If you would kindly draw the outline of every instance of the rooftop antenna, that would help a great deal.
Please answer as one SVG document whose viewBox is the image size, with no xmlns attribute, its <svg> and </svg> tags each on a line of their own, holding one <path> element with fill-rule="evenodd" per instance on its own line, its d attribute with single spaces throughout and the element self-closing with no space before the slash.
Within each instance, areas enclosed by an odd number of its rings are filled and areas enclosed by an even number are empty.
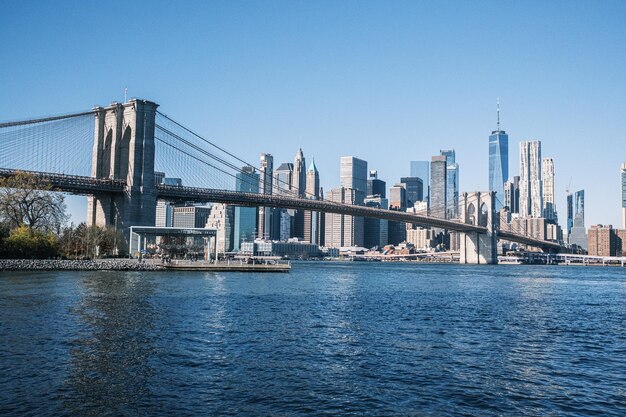
<svg viewBox="0 0 626 417">
<path fill-rule="evenodd" d="M 500 115 L 499 100 L 499 96 L 497 99 L 497 130 L 499 133 L 500 129 Z"/>
</svg>

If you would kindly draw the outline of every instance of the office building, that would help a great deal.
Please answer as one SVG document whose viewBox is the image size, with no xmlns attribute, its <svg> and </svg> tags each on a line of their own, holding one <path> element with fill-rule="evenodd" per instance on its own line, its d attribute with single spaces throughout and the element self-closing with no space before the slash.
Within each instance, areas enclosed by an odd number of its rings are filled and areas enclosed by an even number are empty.
<svg viewBox="0 0 626 417">
<path fill-rule="evenodd" d="M 204 228 L 210 214 L 211 208 L 206 206 L 185 206 L 181 207 L 173 207 L 172 227 L 185 228 Z"/>
<path fill-rule="evenodd" d="M 519 201 L 520 195 L 519 188 L 520 176 L 514 176 L 512 180 L 506 181 L 504 187 L 504 206 L 508 207 L 510 213 L 515 214 L 519 214 Z"/>
<path fill-rule="evenodd" d="M 388 244 L 388 220 L 369 218 L 364 218 L 364 246 L 367 248 L 382 247 Z M 371 196 L 368 196 L 364 201 L 365 206 L 383 209 L 388 209 L 388 200 L 378 195 Z"/>
<path fill-rule="evenodd" d="M 622 229 L 626 229 L 626 161 L 621 166 L 621 196 L 622 206 L 621 210 L 622 220 Z"/>
<path fill-rule="evenodd" d="M 295 211 L 281 208 L 274 208 L 271 210 L 272 214 L 270 240 L 285 240 L 291 237 L 293 222 Z M 274 171 L 273 186 L 273 195 L 297 196 L 298 192 L 292 188 L 293 182 L 294 165 L 291 163 L 283 163 Z"/>
<path fill-rule="evenodd" d="M 407 204 L 406 191 L 402 184 L 397 184 L 390 188 L 389 197 L 389 210 L 406 211 Z M 390 221 L 388 223 L 388 240 L 389 244 L 396 245 L 406 240 L 406 227 L 404 222 Z"/>
<path fill-rule="evenodd" d="M 552 158 L 543 158 L 541 167 L 542 171 L 542 188 L 543 210 L 543 217 L 552 222 L 557 222 L 557 215 L 555 203 L 555 185 L 554 162 Z"/>
<path fill-rule="evenodd" d="M 220 253 L 231 252 L 233 249 L 235 206 L 218 203 L 214 203 L 211 208 L 211 210 L 206 222 L 206 228 L 213 228 L 217 229 L 216 237 L 217 241 L 217 251 Z"/>
<path fill-rule="evenodd" d="M 423 182 L 421 178 L 417 177 L 401 177 L 401 183 L 406 191 L 407 207 L 412 207 L 415 203 L 419 201 L 423 201 Z"/>
<path fill-rule="evenodd" d="M 234 215 L 233 250 L 240 250 L 241 242 L 252 241 L 256 238 L 257 207 L 244 207 L 236 206 Z M 236 174 L 236 191 L 242 192 L 255 193 L 259 193 L 259 175 L 253 167 L 249 166 L 243 166 L 241 172 Z"/>
<path fill-rule="evenodd" d="M 350 156 L 345 156 L 340 158 L 340 186 L 346 188 L 360 191 L 364 194 L 367 193 L 367 185 L 368 175 L 367 162 L 358 158 Z"/>
<path fill-rule="evenodd" d="M 364 242 L 364 218 L 332 213 L 325 213 L 325 246 L 338 248 L 340 247 L 363 246 Z M 326 200 L 339 203 L 348 204 L 363 205 L 365 196 L 363 191 L 350 188 L 341 187 L 331 190 L 327 195 Z"/>
<path fill-rule="evenodd" d="M 304 211 L 304 222 L 303 239 L 308 242 L 320 245 L 320 219 L 321 215 L 320 212 Z M 313 199 L 320 199 L 320 184 L 319 173 L 313 160 L 306 173 L 306 198 Z"/>
<path fill-rule="evenodd" d="M 504 185 L 508 178 L 508 136 L 505 131 L 500 129 L 500 119 L 499 102 L 497 108 L 497 128 L 493 131 L 489 137 L 489 191 L 496 191 L 496 212 L 502 208 L 502 203 L 504 200 Z"/>
<path fill-rule="evenodd" d="M 366 196 L 372 196 L 377 195 L 383 198 L 386 198 L 386 183 L 378 178 L 377 170 L 370 170 L 367 183 L 367 191 Z"/>
<path fill-rule="evenodd" d="M 587 240 L 586 231 L 584 223 L 584 190 L 580 190 L 575 193 L 573 197 L 573 225 L 571 229 L 571 232 L 568 237 L 570 245 L 576 245 L 584 249 L 587 249 Z"/>
<path fill-rule="evenodd" d="M 542 217 L 543 204 L 541 159 L 541 141 L 522 141 L 520 144 L 520 192 L 519 213 L 520 217 Z"/>
<path fill-rule="evenodd" d="M 453 218 L 458 218 L 459 212 L 459 167 L 455 159 L 455 150 L 441 150 L 440 154 L 446 158 L 447 179 L 446 180 L 446 218 L 452 219 Z"/>
<path fill-rule="evenodd" d="M 262 194 L 272 194 L 273 170 L 273 157 L 271 154 L 263 153 L 260 156 L 260 173 L 259 192 Z M 259 207 L 258 210 L 257 233 L 257 237 L 261 239 L 269 239 L 271 226 L 271 208 L 267 207 Z"/>
<path fill-rule="evenodd" d="M 422 179 L 423 185 L 423 201 L 429 201 L 430 189 L 430 161 L 410 161 L 410 177 L 417 177 Z"/>
<path fill-rule="evenodd" d="M 573 226 L 574 210 L 573 196 L 568 190 L 567 199 L 567 223 L 566 227 L 568 238 L 571 233 L 571 230 Z"/>
<path fill-rule="evenodd" d="M 445 156 L 433 156 L 430 165 L 430 215 L 435 217 L 446 218 L 447 210 L 447 164 Z"/>
<path fill-rule="evenodd" d="M 156 208 L 155 221 L 155 227 L 172 227 L 173 217 L 173 204 L 167 201 L 161 200 L 157 200 Z"/>
<path fill-rule="evenodd" d="M 291 189 L 295 196 L 302 198 L 304 198 L 306 194 L 306 177 L 307 173 L 305 161 L 305 158 L 301 149 L 299 149 L 294 159 L 292 181 Z M 295 210 L 293 214 L 293 229 L 291 232 L 291 236 L 296 238 L 303 239 L 304 237 L 304 218 L 305 214 L 304 210 Z"/>
</svg>

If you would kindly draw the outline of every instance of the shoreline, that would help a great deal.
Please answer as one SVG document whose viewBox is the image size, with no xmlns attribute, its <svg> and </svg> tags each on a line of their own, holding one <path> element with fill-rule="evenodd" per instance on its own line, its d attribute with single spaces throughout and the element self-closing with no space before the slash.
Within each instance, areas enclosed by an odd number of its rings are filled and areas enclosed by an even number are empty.
<svg viewBox="0 0 626 417">
<path fill-rule="evenodd" d="M 161 271 L 165 270 L 161 265 L 150 263 L 139 263 L 138 260 L 126 259 L 107 259 L 85 260 L 60 260 L 16 259 L 0 259 L 0 271 Z"/>
</svg>

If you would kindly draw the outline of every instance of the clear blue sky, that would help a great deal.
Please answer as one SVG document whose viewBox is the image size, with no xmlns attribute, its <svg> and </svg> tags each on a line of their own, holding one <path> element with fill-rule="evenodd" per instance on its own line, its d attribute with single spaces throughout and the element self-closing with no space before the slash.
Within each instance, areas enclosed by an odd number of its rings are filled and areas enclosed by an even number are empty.
<svg viewBox="0 0 626 417">
<path fill-rule="evenodd" d="M 586 223 L 620 223 L 619 165 L 626 159 L 626 1 L 479 2 L 355 1 L 85 2 L 4 1 L 0 2 L 0 119 L 9 120 L 81 110 L 123 99 L 123 88 L 128 85 L 129 95 L 158 101 L 162 111 L 256 163 L 260 152 L 274 153 L 276 163 L 291 161 L 301 145 L 307 158 L 314 157 L 326 190 L 338 185 L 340 155 L 354 155 L 365 159 L 390 186 L 409 173 L 409 160 L 428 159 L 442 148 L 456 148 L 462 191 L 488 188 L 488 135 L 495 127 L 495 100 L 501 98 L 502 126 L 510 136 L 510 174 L 518 175 L 519 140 L 541 139 L 544 156 L 555 157 L 557 206 L 562 224 L 566 218 L 565 189 L 571 176 L 573 189 L 586 189 Z M 73 221 L 84 220 L 84 207 L 72 198 Z"/>
</svg>

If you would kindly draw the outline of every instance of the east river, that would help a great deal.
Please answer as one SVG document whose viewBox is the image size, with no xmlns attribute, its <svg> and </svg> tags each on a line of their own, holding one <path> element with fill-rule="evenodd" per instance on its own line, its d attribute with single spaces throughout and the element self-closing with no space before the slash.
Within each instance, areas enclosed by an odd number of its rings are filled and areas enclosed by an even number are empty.
<svg viewBox="0 0 626 417">
<path fill-rule="evenodd" d="M 0 272 L 0 414 L 20 416 L 219 415 L 265 416 L 328 415 L 418 416 L 427 415 L 626 415 L 626 268 L 426 265 L 398 263 L 296 263 L 289 274 L 265 274 L 182 272 Z"/>
</svg>

